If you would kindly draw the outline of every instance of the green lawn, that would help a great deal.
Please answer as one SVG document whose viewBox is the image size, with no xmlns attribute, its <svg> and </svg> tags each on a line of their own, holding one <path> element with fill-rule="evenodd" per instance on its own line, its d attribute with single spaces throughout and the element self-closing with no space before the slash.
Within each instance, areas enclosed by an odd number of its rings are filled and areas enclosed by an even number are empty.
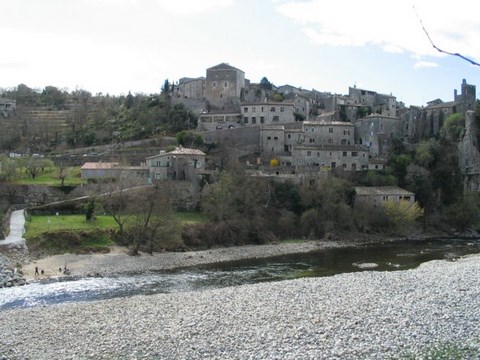
<svg viewBox="0 0 480 360">
<path fill-rule="evenodd" d="M 58 177 L 58 170 L 55 166 L 47 168 L 33 179 L 24 170 L 18 173 L 20 177 L 16 182 L 20 184 L 27 185 L 40 185 L 61 186 L 61 181 Z M 86 182 L 80 178 L 80 167 L 69 167 L 67 171 L 67 176 L 64 183 L 65 186 L 76 186 Z"/>
<path fill-rule="evenodd" d="M 85 215 L 61 215 L 57 216 L 53 215 L 49 216 L 41 216 L 37 215 L 31 216 L 29 221 L 26 222 L 26 231 L 25 238 L 28 239 L 39 235 L 45 232 L 65 230 L 83 230 L 106 229 L 117 229 L 118 227 L 112 216 L 104 215 L 95 216 L 95 219 L 91 221 L 86 221 Z M 202 214 L 197 212 L 188 212 L 176 212 L 175 217 L 183 224 L 201 223 L 206 221 L 206 217 Z"/>
<path fill-rule="evenodd" d="M 117 227 L 117 225 L 111 216 L 96 216 L 94 220 L 86 222 L 85 215 L 73 215 L 57 216 L 53 215 L 51 216 L 31 216 L 31 220 L 26 222 L 26 229 L 25 238 L 28 239 L 49 231 L 70 230 L 84 230 L 107 229 L 112 229 Z"/>
</svg>

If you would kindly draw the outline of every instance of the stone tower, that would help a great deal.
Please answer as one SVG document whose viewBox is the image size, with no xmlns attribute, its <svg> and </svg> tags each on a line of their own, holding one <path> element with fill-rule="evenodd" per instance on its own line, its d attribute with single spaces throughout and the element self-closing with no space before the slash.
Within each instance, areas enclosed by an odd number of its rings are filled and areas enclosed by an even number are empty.
<svg viewBox="0 0 480 360">
<path fill-rule="evenodd" d="M 205 98 L 212 110 L 234 110 L 239 111 L 239 108 L 242 95 L 245 88 L 245 74 L 243 71 L 236 68 L 225 63 L 221 63 L 206 70 Z"/>
</svg>

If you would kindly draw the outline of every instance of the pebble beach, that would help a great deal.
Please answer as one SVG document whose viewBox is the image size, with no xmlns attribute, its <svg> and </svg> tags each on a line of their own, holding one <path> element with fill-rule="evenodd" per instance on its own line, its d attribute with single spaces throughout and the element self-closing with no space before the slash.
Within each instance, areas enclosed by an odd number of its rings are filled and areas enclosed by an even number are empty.
<svg viewBox="0 0 480 360">
<path fill-rule="evenodd" d="M 413 270 L 390 272 L 367 271 L 320 278 L 309 278 L 226 288 L 207 291 L 136 296 L 125 298 L 1 311 L 0 316 L 1 331 L 0 342 L 0 359 L 262 359 L 426 359 L 437 351 L 460 351 L 463 359 L 480 359 L 480 256 L 472 255 L 453 262 L 441 261 L 428 262 Z"/>
</svg>

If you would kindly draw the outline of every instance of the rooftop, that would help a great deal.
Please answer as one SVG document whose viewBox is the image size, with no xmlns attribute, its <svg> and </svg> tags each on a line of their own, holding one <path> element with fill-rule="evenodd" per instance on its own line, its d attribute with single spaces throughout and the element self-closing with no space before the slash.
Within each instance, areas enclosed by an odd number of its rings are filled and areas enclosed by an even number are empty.
<svg viewBox="0 0 480 360">
<path fill-rule="evenodd" d="M 395 195 L 410 196 L 414 196 L 414 193 L 411 192 L 396 186 L 382 186 L 378 187 L 355 187 L 355 191 L 357 195 L 364 195 L 391 196 Z"/>
</svg>

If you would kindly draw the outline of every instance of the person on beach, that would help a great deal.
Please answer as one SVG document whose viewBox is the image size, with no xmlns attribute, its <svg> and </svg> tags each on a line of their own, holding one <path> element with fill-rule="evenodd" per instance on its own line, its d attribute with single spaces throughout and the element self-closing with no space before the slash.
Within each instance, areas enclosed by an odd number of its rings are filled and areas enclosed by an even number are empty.
<svg viewBox="0 0 480 360">
<path fill-rule="evenodd" d="M 41 269 L 41 275 L 44 275 L 44 271 L 45 270 Z"/>
<path fill-rule="evenodd" d="M 36 266 L 35 269 L 35 275 L 39 275 L 38 266 Z"/>
</svg>

